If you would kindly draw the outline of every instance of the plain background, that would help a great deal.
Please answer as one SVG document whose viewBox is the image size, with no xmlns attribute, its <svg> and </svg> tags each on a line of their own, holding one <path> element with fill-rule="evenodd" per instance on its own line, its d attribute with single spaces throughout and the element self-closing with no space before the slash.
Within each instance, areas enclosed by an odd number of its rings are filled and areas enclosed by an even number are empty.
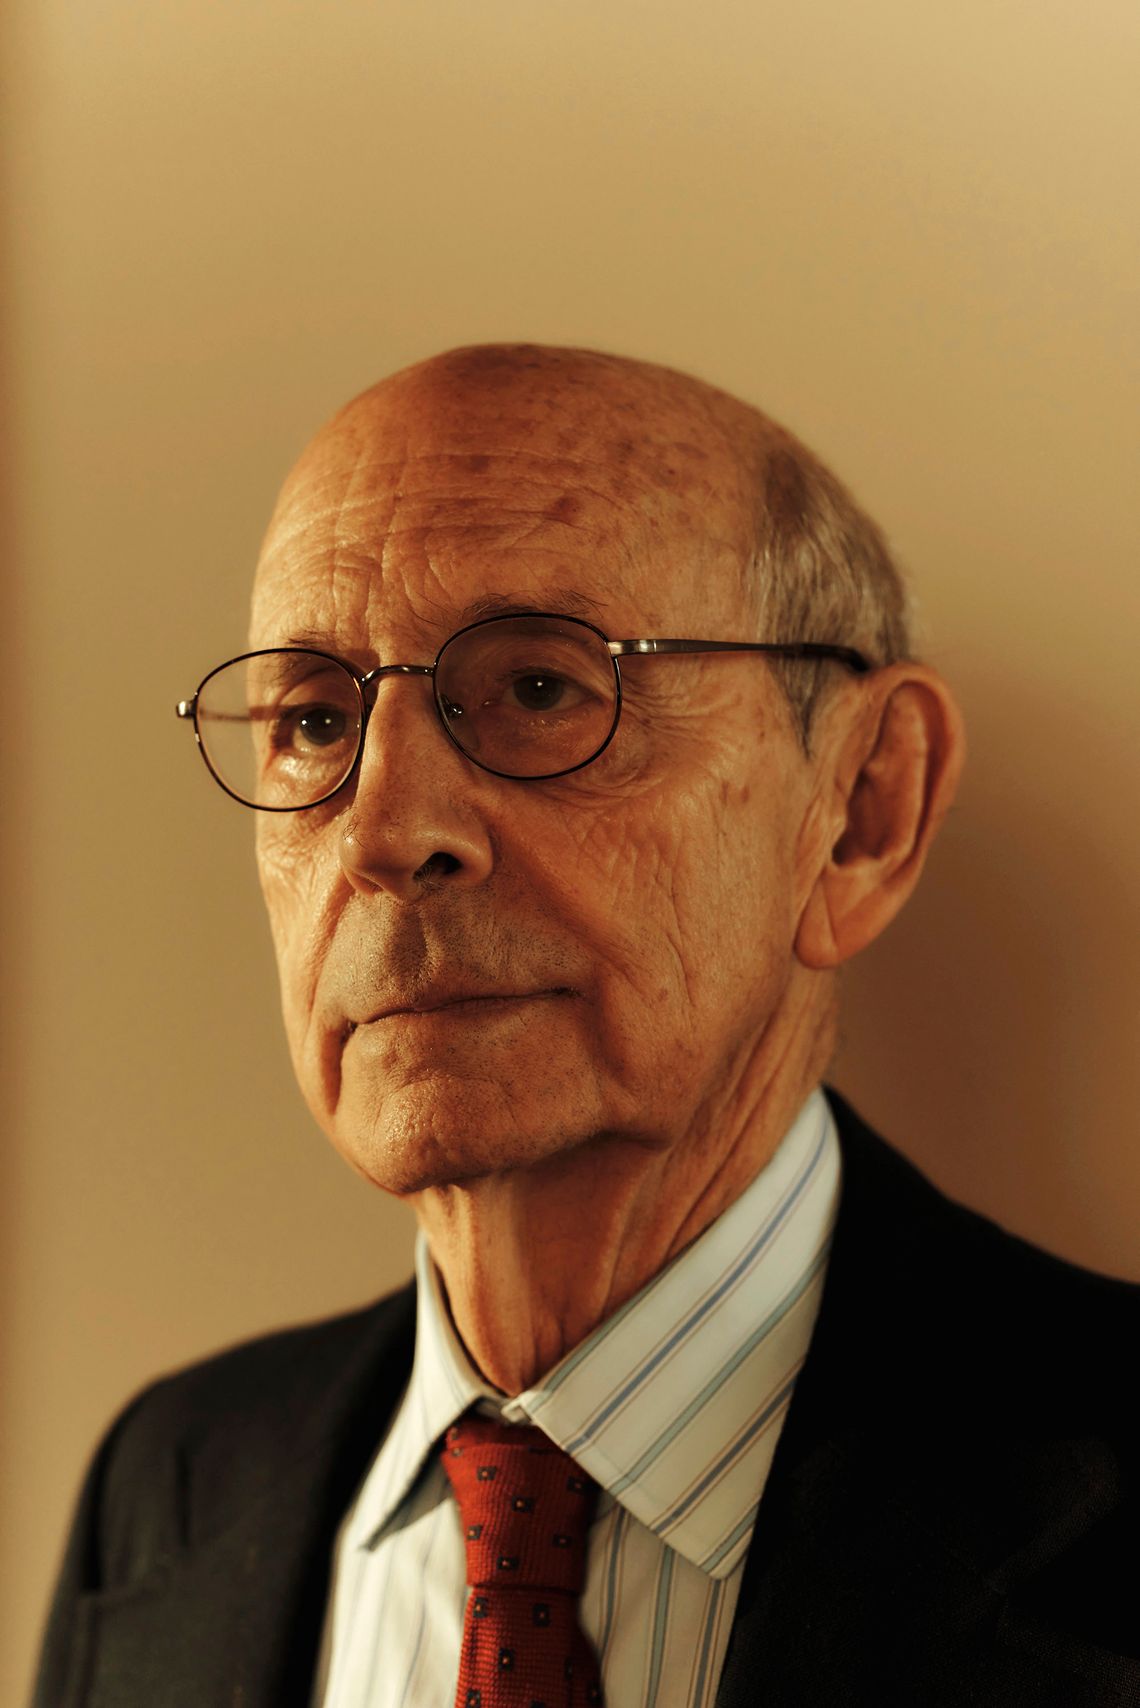
<svg viewBox="0 0 1140 1708">
<path fill-rule="evenodd" d="M 396 0 L 304 6 L 293 0 L 10 0 L 5 28 L 4 549 L 9 564 L 3 706 L 8 1129 L 3 1156 L 3 1488 L 0 1701 L 20 1702 L 76 1482 L 98 1431 L 143 1379 L 238 1336 L 373 1297 L 407 1272 L 411 1233 L 403 1212 L 351 1176 L 315 1132 L 290 1081 L 252 864 L 250 819 L 210 785 L 172 708 L 212 664 L 243 647 L 247 580 L 278 481 L 308 435 L 340 402 L 381 374 L 448 345 L 506 337 L 584 344 L 672 363 L 760 403 L 821 451 L 885 525 L 918 587 L 925 652 L 958 686 L 973 742 L 965 785 L 916 903 L 847 979 L 846 1041 L 836 1081 L 947 1189 L 1066 1256 L 1140 1278 L 1137 881 L 1138 570 L 1135 501 L 1138 19 L 1131 0 L 960 0 L 951 8 L 894 0 L 700 0 Z"/>
</svg>

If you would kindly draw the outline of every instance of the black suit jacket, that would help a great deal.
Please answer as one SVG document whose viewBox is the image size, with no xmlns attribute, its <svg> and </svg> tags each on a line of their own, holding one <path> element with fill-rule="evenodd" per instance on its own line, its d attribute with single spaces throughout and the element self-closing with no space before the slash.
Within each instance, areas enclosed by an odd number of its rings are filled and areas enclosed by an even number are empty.
<svg viewBox="0 0 1140 1708">
<path fill-rule="evenodd" d="M 1140 1708 L 1140 1607 L 1137 1362 L 1140 1288 L 1063 1263 L 946 1198 L 834 1097 L 844 1160 L 844 1188 L 820 1315 L 763 1495 L 717 1701 L 719 1708 L 960 1708 L 970 1703 L 1042 1708 Z M 308 1708 L 336 1528 L 373 1455 L 409 1374 L 415 1333 L 412 1288 L 358 1313 L 254 1341 L 158 1383 L 127 1408 L 100 1448 L 83 1490 L 46 1635 L 35 1708 Z"/>
</svg>

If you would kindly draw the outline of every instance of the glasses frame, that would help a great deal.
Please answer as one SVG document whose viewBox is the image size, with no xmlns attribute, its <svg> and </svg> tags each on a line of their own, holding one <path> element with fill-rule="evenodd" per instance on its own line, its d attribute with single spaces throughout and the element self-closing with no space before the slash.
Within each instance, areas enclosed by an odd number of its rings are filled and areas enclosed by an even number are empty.
<svg viewBox="0 0 1140 1708">
<path fill-rule="evenodd" d="M 619 661 L 623 657 L 747 652 L 797 660 L 838 662 L 858 674 L 870 673 L 874 666 L 860 651 L 847 647 L 815 642 L 769 643 L 667 638 L 609 639 L 599 627 L 585 619 L 553 611 L 517 611 L 481 618 L 457 630 L 442 644 L 432 665 L 392 663 L 361 673 L 341 657 L 316 647 L 287 646 L 256 649 L 230 658 L 206 674 L 191 698 L 177 702 L 176 716 L 193 723 L 196 744 L 209 773 L 228 796 L 252 810 L 280 813 L 306 811 L 326 803 L 341 791 L 356 772 L 363 753 L 374 697 L 370 702 L 367 691 L 388 675 L 425 676 L 433 682 L 433 702 L 439 723 L 451 744 L 473 765 L 491 775 L 523 783 L 550 781 L 569 775 L 593 763 L 607 749 L 619 726 L 623 700 L 623 687 Z M 611 661 L 615 690 L 614 716 L 604 741 L 585 759 L 561 770 L 522 778 L 482 763 L 465 750 L 448 723 L 434 678 L 448 649 L 472 630 L 517 619 L 550 620 L 584 629 L 603 642 Z M 341 669 L 353 681 L 361 711 L 356 756 L 337 785 L 314 801 L 297 806 L 271 806 L 249 801 L 230 787 L 213 767 L 198 725 L 198 701 L 209 681 L 233 665 L 262 656 L 284 652 L 303 653 L 327 660 Z"/>
</svg>

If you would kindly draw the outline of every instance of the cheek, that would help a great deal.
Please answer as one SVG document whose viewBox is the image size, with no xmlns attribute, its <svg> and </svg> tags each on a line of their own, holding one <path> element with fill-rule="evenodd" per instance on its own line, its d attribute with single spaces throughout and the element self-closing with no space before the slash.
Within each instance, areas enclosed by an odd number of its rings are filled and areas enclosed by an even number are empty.
<svg viewBox="0 0 1140 1708">
<path fill-rule="evenodd" d="M 591 811 L 571 814 L 552 830 L 561 857 L 547 866 L 551 884 L 559 887 L 589 931 L 611 1002 L 626 1001 L 626 1023 L 651 1028 L 663 1023 L 689 1033 L 702 1016 L 743 1000 L 758 982 L 767 987 L 774 969 L 788 960 L 792 938 L 792 848 L 779 833 L 780 815 L 761 812 L 749 789 L 703 773 L 684 786 L 650 786 L 619 802 L 594 800 Z"/>
<path fill-rule="evenodd" d="M 697 1006 L 717 1008 L 740 997 L 740 984 L 749 985 L 762 966 L 786 953 L 791 937 L 787 926 L 789 875 L 786 853 L 761 816 L 745 801 L 726 801 L 699 793 L 685 803 L 684 812 L 662 812 L 645 842 L 653 851 L 652 877 L 661 900 L 658 911 L 689 1000 Z"/>
<path fill-rule="evenodd" d="M 318 837 L 306 828 L 268 818 L 258 825 L 257 857 L 260 882 L 266 906 L 278 964 L 284 1013 L 291 1040 L 297 1027 L 303 1027 L 309 1013 L 320 968 L 330 911 L 326 901 L 330 891 L 329 857 Z"/>
</svg>

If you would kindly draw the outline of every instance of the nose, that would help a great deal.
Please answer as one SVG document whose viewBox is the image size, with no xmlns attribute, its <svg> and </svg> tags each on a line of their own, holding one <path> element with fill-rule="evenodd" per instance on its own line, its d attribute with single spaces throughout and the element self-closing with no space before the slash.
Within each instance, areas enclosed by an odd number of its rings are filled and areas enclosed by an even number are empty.
<svg viewBox="0 0 1140 1708">
<path fill-rule="evenodd" d="M 481 773 L 456 750 L 439 724 L 427 679 L 396 676 L 378 682 L 353 793 L 344 811 L 340 843 L 340 864 L 349 883 L 360 893 L 385 892 L 399 900 L 415 901 L 444 887 L 471 887 L 487 879 L 494 866 L 492 839 L 476 798 L 485 791 Z"/>
</svg>

